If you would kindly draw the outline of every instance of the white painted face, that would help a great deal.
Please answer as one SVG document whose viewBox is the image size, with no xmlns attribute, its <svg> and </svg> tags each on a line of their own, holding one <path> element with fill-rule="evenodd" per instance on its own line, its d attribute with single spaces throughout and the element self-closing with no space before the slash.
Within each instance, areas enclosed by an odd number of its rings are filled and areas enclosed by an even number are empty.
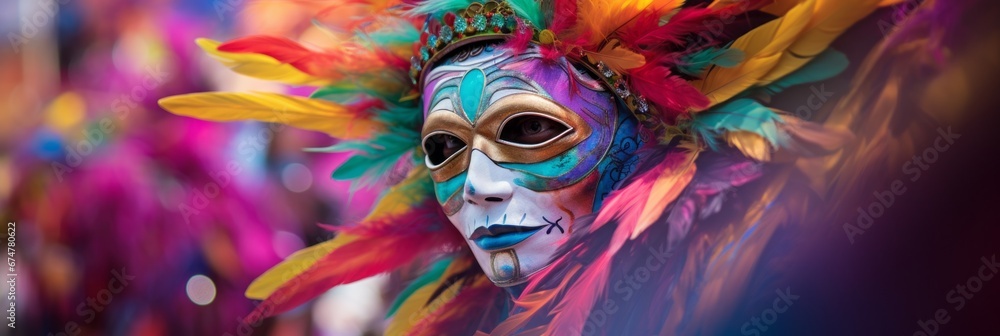
<svg viewBox="0 0 1000 336">
<path fill-rule="evenodd" d="M 501 286 L 516 285 L 552 263 L 567 240 L 577 218 L 592 213 L 606 194 L 620 182 L 631 168 L 628 163 L 613 157 L 611 152 L 622 152 L 617 146 L 624 137 L 616 136 L 616 130 L 626 128 L 635 139 L 634 124 L 619 115 L 615 98 L 590 77 L 580 73 L 566 62 L 545 60 L 533 49 L 518 55 L 495 45 L 468 49 L 426 73 L 424 91 L 425 121 L 422 133 L 427 166 L 431 169 L 437 198 L 451 222 L 467 240 L 482 269 L 492 281 Z"/>
<path fill-rule="evenodd" d="M 472 150 L 466 183 L 462 192 L 466 202 L 459 211 L 448 218 L 469 241 L 473 253 L 488 276 L 496 283 L 502 285 L 515 285 L 549 264 L 558 247 L 562 246 L 573 221 L 577 217 L 591 213 L 597 179 L 581 182 L 562 189 L 546 192 L 537 192 L 513 183 L 518 175 L 511 170 L 501 167 L 479 150 Z"/>
</svg>

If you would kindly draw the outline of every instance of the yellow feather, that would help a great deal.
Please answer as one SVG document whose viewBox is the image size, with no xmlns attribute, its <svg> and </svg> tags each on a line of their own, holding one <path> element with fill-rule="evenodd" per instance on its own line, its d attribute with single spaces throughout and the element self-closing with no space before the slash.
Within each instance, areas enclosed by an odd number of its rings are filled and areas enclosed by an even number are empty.
<svg viewBox="0 0 1000 336">
<path fill-rule="evenodd" d="M 299 70 L 290 64 L 284 64 L 270 56 L 253 53 L 232 53 L 219 51 L 218 47 L 221 42 L 203 38 L 198 38 L 196 43 L 211 56 L 237 73 L 248 76 L 265 80 L 281 82 L 294 85 L 319 86 L 330 84 L 328 79 L 315 77 Z"/>
<path fill-rule="evenodd" d="M 847 1 L 823 0 L 779 0 L 765 7 L 761 10 L 782 17 L 761 26 L 736 40 L 730 48 L 742 50 L 747 56 L 746 61 L 738 66 L 731 68 L 712 67 L 703 79 L 692 83 L 708 96 L 711 106 L 722 102 L 754 86 L 766 85 L 789 74 L 807 63 L 827 48 L 832 41 L 859 20 L 873 12 L 877 7 L 895 3 L 899 0 L 851 0 Z"/>
<path fill-rule="evenodd" d="M 417 188 L 421 188 L 420 184 L 429 180 L 429 172 L 426 166 L 417 164 L 403 181 L 389 189 L 379 200 L 372 211 L 362 221 L 367 221 L 401 214 L 409 210 L 429 195 L 419 191 L 411 190 Z"/>
<path fill-rule="evenodd" d="M 631 235 L 630 239 L 634 239 L 638 236 L 662 215 L 667 206 L 676 199 L 692 179 L 696 171 L 696 166 L 694 162 L 698 155 L 698 150 L 691 148 L 687 148 L 685 161 L 674 169 L 667 170 L 663 171 L 654 183 L 634 230 Z"/>
<path fill-rule="evenodd" d="M 408 297 L 400 307 L 390 322 L 385 333 L 387 335 L 406 335 L 418 324 L 425 318 L 433 314 L 435 310 L 449 300 L 453 299 L 457 294 L 460 286 L 460 282 L 456 282 L 441 293 L 434 301 L 429 303 L 428 301 L 441 284 L 440 282 L 432 282 L 416 291 Z"/>
<path fill-rule="evenodd" d="M 793 8 L 784 16 L 761 26 L 734 41 L 731 48 L 743 51 L 746 56 L 746 60 L 738 66 L 729 68 L 712 67 L 703 80 L 698 80 L 691 83 L 709 98 L 711 106 L 724 101 L 755 85 L 759 79 L 774 67 L 779 61 L 783 52 L 793 43 L 809 22 L 814 12 L 817 0 L 807 0 Z"/>
<path fill-rule="evenodd" d="M 406 335 L 418 324 L 428 317 L 432 317 L 436 309 L 442 306 L 457 295 L 463 282 L 457 281 L 441 293 L 433 302 L 429 302 L 431 295 L 442 285 L 444 280 L 449 279 L 454 275 L 464 271 L 471 265 L 472 258 L 456 258 L 442 274 L 440 278 L 425 285 L 410 295 L 400 306 L 389 323 L 385 335 Z"/>
<path fill-rule="evenodd" d="M 355 238 L 347 235 L 340 235 L 332 239 L 303 249 L 294 253 L 276 266 L 272 267 L 251 282 L 246 292 L 246 297 L 257 300 L 261 300 L 265 299 L 287 282 L 307 270 L 320 259 L 324 257 L 334 250 L 346 244 L 355 240 Z"/>
<path fill-rule="evenodd" d="M 760 9 L 762 10 L 760 11 L 777 16 L 783 16 L 792 8 L 797 4 L 803 2 L 803 0 L 775 0 L 774 2 Z"/>
<path fill-rule="evenodd" d="M 729 144 L 741 151 L 746 156 L 752 158 L 758 161 L 765 162 L 770 161 L 772 149 L 766 140 L 758 134 L 747 131 L 734 131 L 725 133 L 725 138 Z"/>
<path fill-rule="evenodd" d="M 380 124 L 355 112 L 344 106 L 323 100 L 272 93 L 197 93 L 172 96 L 159 100 L 159 106 L 175 114 L 213 121 L 228 121 L 251 120 L 279 123 L 302 129 L 322 132 L 339 139 L 356 139 L 369 137 L 373 131 L 382 128 Z"/>
<path fill-rule="evenodd" d="M 806 27 L 796 39 L 783 53 L 777 65 L 761 78 L 757 85 L 766 85 L 787 75 L 803 66 L 825 50 L 835 39 L 861 19 L 870 14 L 879 6 L 879 0 L 818 0 L 812 16 Z"/>
</svg>

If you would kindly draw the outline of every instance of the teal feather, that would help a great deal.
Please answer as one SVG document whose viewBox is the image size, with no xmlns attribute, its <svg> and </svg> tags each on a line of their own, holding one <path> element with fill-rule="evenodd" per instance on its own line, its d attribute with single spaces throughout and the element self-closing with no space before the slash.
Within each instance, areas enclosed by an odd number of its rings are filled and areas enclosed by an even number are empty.
<svg viewBox="0 0 1000 336">
<path fill-rule="evenodd" d="M 688 55 L 682 58 L 677 67 L 678 71 L 687 75 L 697 77 L 701 76 L 709 66 L 716 65 L 723 67 L 730 67 L 738 65 L 744 59 L 745 55 L 742 51 L 737 49 L 717 48 L 707 48 L 702 50 Z"/>
<path fill-rule="evenodd" d="M 364 155 L 355 155 L 352 156 L 338 167 L 332 174 L 332 178 L 336 180 L 352 180 L 361 178 L 369 170 L 373 168 L 369 158 Z"/>
<path fill-rule="evenodd" d="M 393 102 L 397 105 L 408 108 L 420 109 L 419 108 L 417 99 L 402 101 L 404 93 L 395 91 L 388 91 L 380 87 L 370 87 L 369 83 L 376 85 L 381 82 L 360 78 L 359 79 L 350 81 L 344 81 L 335 85 L 325 86 L 318 89 L 312 93 L 309 97 L 315 99 L 321 99 L 341 104 L 348 104 L 363 100 L 366 98 L 374 98 L 384 102 Z M 392 75 L 388 72 L 377 75 L 386 76 Z"/>
<path fill-rule="evenodd" d="M 827 49 L 808 63 L 797 70 L 762 88 L 767 94 L 772 95 L 778 94 L 788 88 L 793 86 L 825 80 L 833 77 L 839 74 L 845 70 L 849 64 L 848 58 L 842 53 L 832 49 Z"/>
<path fill-rule="evenodd" d="M 463 0 L 444 0 L 442 1 L 426 1 L 417 5 L 408 11 L 409 14 L 414 16 L 425 15 L 430 15 L 434 17 L 440 17 L 447 12 L 455 12 L 459 10 L 467 8 L 470 4 L 477 1 Z M 544 27 L 545 23 L 545 14 L 537 0 L 506 0 L 517 16 L 530 22 L 537 27 Z"/>
<path fill-rule="evenodd" d="M 779 131 L 777 125 L 783 121 L 778 114 L 749 97 L 750 90 L 733 99 L 694 116 L 691 125 L 692 130 L 713 150 L 719 150 L 718 138 L 726 131 L 748 131 L 760 135 L 773 146 L 780 147 L 784 144 L 786 136 Z M 827 49 L 803 67 L 759 89 L 770 95 L 775 95 L 793 86 L 825 80 L 834 77 L 846 69 L 849 62 L 844 54 L 832 49 Z M 700 65 L 710 64 L 720 56 L 720 50 L 705 49 L 687 58 L 685 62 L 691 65 L 686 69 L 682 67 L 678 70 L 688 74 L 696 74 L 704 70 Z"/>
<path fill-rule="evenodd" d="M 779 146 L 784 142 L 776 124 L 784 122 L 778 114 L 753 99 L 741 98 L 727 102 L 695 115 L 691 122 L 691 129 L 713 150 L 719 150 L 717 138 L 727 131 L 748 131 L 760 135 L 775 147 Z"/>
<path fill-rule="evenodd" d="M 400 24 L 388 25 L 384 28 L 364 34 L 360 32 L 357 34 L 358 38 L 373 46 L 383 47 L 397 45 L 411 45 L 420 38 L 420 32 L 411 24 L 404 22 L 400 22 Z"/>
<path fill-rule="evenodd" d="M 419 125 L 421 116 L 420 109 L 415 106 L 392 106 L 382 111 L 377 112 L 377 120 L 387 126 L 386 130 L 377 134 L 372 138 L 366 141 L 345 141 L 329 147 L 306 149 L 312 152 L 338 152 L 355 151 L 354 155 L 333 171 L 332 178 L 339 180 L 356 180 L 362 184 L 370 185 L 380 177 L 385 175 L 404 157 L 415 150 L 420 141 Z"/>
<path fill-rule="evenodd" d="M 396 298 L 386 313 L 386 318 L 393 316 L 403 303 L 415 292 L 421 288 L 434 281 L 439 279 L 450 265 L 452 261 L 452 258 L 446 258 L 436 262 L 422 275 L 409 284 Z"/>
</svg>

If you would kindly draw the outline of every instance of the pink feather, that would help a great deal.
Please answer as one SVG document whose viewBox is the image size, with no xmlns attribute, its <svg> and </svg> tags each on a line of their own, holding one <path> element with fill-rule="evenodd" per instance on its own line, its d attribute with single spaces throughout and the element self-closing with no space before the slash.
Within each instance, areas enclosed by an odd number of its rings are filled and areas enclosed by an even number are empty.
<svg viewBox="0 0 1000 336">
<path fill-rule="evenodd" d="M 596 231 L 604 225 L 616 219 L 619 225 L 615 232 L 624 228 L 630 234 L 637 223 L 646 203 L 647 199 L 633 195 L 649 195 L 657 181 L 665 171 L 670 171 L 685 161 L 688 155 L 675 149 L 663 155 L 659 162 L 649 169 L 644 171 L 626 186 L 613 192 L 609 195 L 590 228 L 591 233 Z M 612 245 L 617 240 L 613 238 Z"/>
<path fill-rule="evenodd" d="M 532 39 L 533 31 L 530 29 L 519 28 L 505 44 L 505 46 L 510 48 L 517 54 L 523 53 L 527 48 Z M 520 19 L 516 19 L 519 22 L 518 27 L 523 27 L 524 22 Z"/>
<path fill-rule="evenodd" d="M 588 265 L 581 276 L 568 288 L 567 293 L 554 309 L 557 313 L 547 328 L 545 335 L 581 335 L 586 321 L 595 303 L 604 292 L 611 267 L 610 262 L 615 252 L 605 251 L 598 258 Z"/>
</svg>

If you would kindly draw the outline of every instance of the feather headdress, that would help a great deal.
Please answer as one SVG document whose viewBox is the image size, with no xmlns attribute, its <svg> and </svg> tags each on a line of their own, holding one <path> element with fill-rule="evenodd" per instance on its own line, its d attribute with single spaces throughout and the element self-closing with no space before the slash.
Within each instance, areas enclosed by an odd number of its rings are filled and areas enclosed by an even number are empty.
<svg viewBox="0 0 1000 336">
<path fill-rule="evenodd" d="M 637 243 L 649 241 L 654 234 L 669 238 L 671 249 L 679 245 L 697 220 L 718 212 L 724 193 L 760 177 L 759 164 L 783 152 L 799 153 L 804 148 L 834 148 L 850 137 L 846 133 L 827 130 L 766 106 L 762 100 L 791 86 L 827 79 L 845 68 L 845 57 L 827 47 L 839 34 L 875 9 L 898 1 L 882 0 L 750 0 L 742 1 L 622 0 L 505 0 L 482 3 L 469 0 L 337 0 L 317 15 L 327 27 L 356 33 L 321 50 L 283 38 L 252 36 L 221 43 L 201 38 L 197 45 L 239 74 L 288 84 L 318 87 L 309 98 L 269 93 L 199 93 L 163 98 L 159 105 L 173 113 L 217 121 L 248 120 L 282 123 L 327 134 L 343 141 L 325 150 L 356 153 L 332 174 L 335 179 L 362 179 L 380 175 L 405 160 L 413 167 L 403 181 L 386 191 L 369 216 L 357 224 L 337 229 L 338 237 L 295 254 L 257 279 L 246 292 L 248 297 L 265 300 L 252 318 L 276 314 L 298 305 L 332 287 L 416 263 L 428 269 L 392 305 L 390 333 L 429 334 L 486 332 L 543 334 L 580 333 L 591 310 L 609 285 L 610 266 Z M 579 225 L 572 239 L 578 240 L 554 266 L 535 276 L 524 293 L 507 307 L 496 306 L 499 292 L 484 276 L 436 203 L 428 171 L 423 169 L 419 137 L 422 112 L 419 104 L 420 74 L 438 58 L 464 43 L 484 39 L 502 40 L 517 49 L 535 43 L 546 58 L 567 58 L 600 78 L 658 139 L 639 152 L 644 162 L 625 188 L 611 194 L 599 211 Z M 780 193 L 788 172 L 772 178 L 743 216 L 736 219 L 718 242 L 733 244 L 749 238 L 740 232 L 768 235 L 776 219 L 762 215 Z M 345 5 L 365 7 L 371 16 L 328 21 L 330 12 Z M 698 246 L 689 256 L 712 261 L 735 252 Z M 658 329 L 680 330 L 679 317 L 656 321 Z M 672 290 L 692 287 L 690 277 L 673 279 Z M 664 267 L 686 275 L 690 264 L 672 263 Z M 664 293 L 667 305 L 683 305 L 683 297 Z M 716 153 L 739 157 L 724 161 Z"/>
</svg>

